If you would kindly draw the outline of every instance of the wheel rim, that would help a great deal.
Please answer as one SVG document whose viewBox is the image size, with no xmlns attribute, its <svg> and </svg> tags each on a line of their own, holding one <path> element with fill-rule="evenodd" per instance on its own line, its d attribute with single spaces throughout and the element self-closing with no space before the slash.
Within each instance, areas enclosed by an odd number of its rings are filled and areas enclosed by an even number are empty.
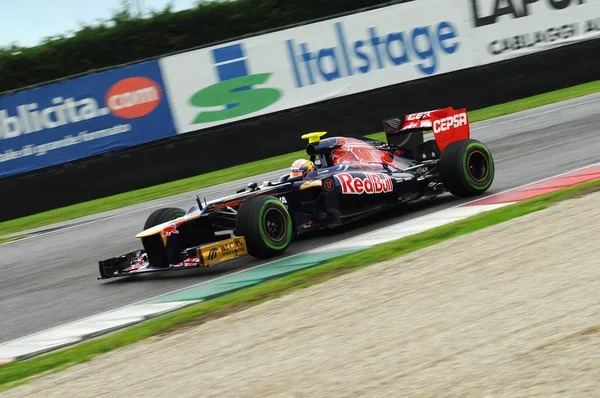
<svg viewBox="0 0 600 398">
<path fill-rule="evenodd" d="M 263 222 L 263 229 L 265 234 L 269 240 L 276 242 L 283 240 L 286 235 L 286 231 L 285 218 L 283 213 L 278 209 L 274 208 L 270 208 L 264 213 Z"/>
<path fill-rule="evenodd" d="M 478 150 L 475 150 L 469 154 L 467 161 L 467 169 L 471 178 L 477 182 L 483 182 L 488 177 L 489 171 L 488 163 L 487 158 L 484 153 Z"/>
</svg>

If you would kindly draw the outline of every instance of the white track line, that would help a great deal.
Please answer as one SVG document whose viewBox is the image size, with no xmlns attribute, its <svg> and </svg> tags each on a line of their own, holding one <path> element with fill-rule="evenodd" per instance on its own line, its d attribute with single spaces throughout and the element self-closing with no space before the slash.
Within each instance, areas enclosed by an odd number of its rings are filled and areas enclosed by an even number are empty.
<svg viewBox="0 0 600 398">
<path fill-rule="evenodd" d="M 591 103 L 598 102 L 600 101 L 600 98 L 596 98 L 588 101 L 580 102 L 573 104 L 555 108 L 550 110 L 538 112 L 533 114 L 499 122 L 488 124 L 482 127 L 478 128 L 474 127 L 471 131 L 476 131 L 484 129 L 489 127 L 493 127 L 509 123 L 513 123 L 517 121 L 524 120 L 534 117 L 568 109 Z M 510 113 L 506 115 L 500 116 L 489 120 L 505 117 L 510 117 Z M 549 104 L 546 105 L 541 106 L 543 107 L 551 106 L 555 104 Z M 484 123 L 487 121 L 481 121 L 477 123 Z M 527 110 L 520 112 L 529 112 Z M 575 100 L 576 98 L 570 99 Z"/>
</svg>

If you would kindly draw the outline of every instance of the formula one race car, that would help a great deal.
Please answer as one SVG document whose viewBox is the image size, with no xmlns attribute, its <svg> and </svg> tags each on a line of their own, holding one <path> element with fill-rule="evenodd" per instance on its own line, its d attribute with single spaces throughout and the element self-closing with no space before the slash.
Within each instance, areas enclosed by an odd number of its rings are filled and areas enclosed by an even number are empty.
<svg viewBox="0 0 600 398">
<path fill-rule="evenodd" d="M 365 138 L 336 137 L 321 139 L 325 132 L 310 133 L 301 137 L 310 140 L 305 150 L 310 159 L 295 161 L 290 173 L 281 177 L 278 182 L 252 183 L 230 196 L 204 203 L 196 196 L 196 203 L 186 211 L 175 208 L 165 208 L 154 211 L 148 218 L 142 231 L 136 237 L 141 239 L 144 248 L 99 262 L 100 279 L 132 275 L 141 273 L 209 266 L 247 254 L 260 259 L 280 255 L 286 250 L 295 235 L 314 230 L 337 227 L 391 207 L 448 192 L 460 197 L 479 195 L 488 190 L 494 178 L 494 163 L 491 153 L 481 142 L 471 139 L 466 109 L 445 108 L 433 111 L 411 114 L 383 121 L 387 143 Z M 426 133 L 433 130 L 433 139 L 425 140 Z"/>
</svg>

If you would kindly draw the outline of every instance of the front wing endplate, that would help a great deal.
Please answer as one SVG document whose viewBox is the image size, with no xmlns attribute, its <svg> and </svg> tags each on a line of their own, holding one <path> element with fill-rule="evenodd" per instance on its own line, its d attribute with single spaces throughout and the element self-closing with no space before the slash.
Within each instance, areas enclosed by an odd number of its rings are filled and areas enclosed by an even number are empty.
<svg viewBox="0 0 600 398">
<path fill-rule="evenodd" d="M 153 266 L 146 260 L 141 260 L 144 252 L 140 250 L 131 252 L 123 255 L 105 260 L 99 262 L 100 274 L 100 279 L 128 276 L 144 273 L 203 267 L 208 267 L 219 263 L 237 258 L 248 254 L 246 242 L 244 237 L 236 237 L 200 246 L 195 249 L 196 258 L 187 258 L 182 262 L 178 264 L 172 264 L 167 267 L 159 267 Z M 191 253 L 187 256 L 194 256 Z"/>
<path fill-rule="evenodd" d="M 209 266 L 219 262 L 233 259 L 248 254 L 245 238 L 243 237 L 237 237 L 217 242 L 199 247 L 196 251 L 199 261 L 202 266 Z"/>
</svg>

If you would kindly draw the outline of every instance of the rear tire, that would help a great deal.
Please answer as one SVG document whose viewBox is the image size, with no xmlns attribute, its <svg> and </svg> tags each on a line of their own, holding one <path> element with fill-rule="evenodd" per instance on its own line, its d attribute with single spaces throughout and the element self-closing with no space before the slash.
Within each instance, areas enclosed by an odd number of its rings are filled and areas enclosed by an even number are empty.
<svg viewBox="0 0 600 398">
<path fill-rule="evenodd" d="M 249 254 L 257 258 L 269 258 L 283 253 L 287 249 L 292 238 L 292 219 L 286 207 L 277 199 L 271 196 L 256 196 L 242 203 L 238 210 L 236 222 L 236 235 L 245 237 L 246 242 Z"/>
<path fill-rule="evenodd" d="M 144 226 L 144 230 L 148 229 L 152 227 L 175 219 L 181 217 L 185 214 L 185 210 L 178 208 L 163 208 L 155 211 L 148 217 Z"/>
<path fill-rule="evenodd" d="M 477 140 L 469 139 L 454 142 L 447 146 L 441 154 L 439 163 L 440 169 L 440 177 L 442 182 L 445 186 L 453 195 L 461 197 L 468 197 L 482 194 L 489 189 L 493 181 L 495 174 L 495 170 L 493 158 L 487 147 Z"/>
</svg>

